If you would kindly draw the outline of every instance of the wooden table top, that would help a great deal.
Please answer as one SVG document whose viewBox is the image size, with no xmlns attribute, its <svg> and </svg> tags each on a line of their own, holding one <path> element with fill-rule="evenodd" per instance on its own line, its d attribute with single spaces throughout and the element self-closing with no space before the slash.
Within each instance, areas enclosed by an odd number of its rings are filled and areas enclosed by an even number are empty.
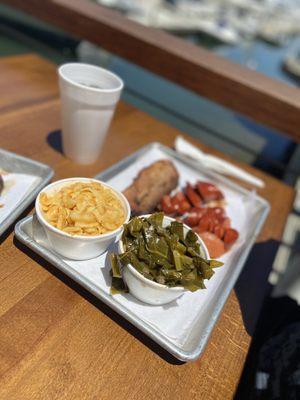
<svg viewBox="0 0 300 400">
<path fill-rule="evenodd" d="M 244 364 L 251 340 L 245 328 L 240 304 L 234 291 L 231 293 L 202 357 L 194 363 L 178 363 L 157 345 L 111 310 L 39 257 L 20 244 L 11 233 L 1 238 L 0 279 L 0 400 L 29 399 L 102 399 L 231 399 L 235 392 Z M 79 166 L 64 158 L 59 149 L 59 104 L 56 72 L 54 66 L 36 56 L 28 55 L 0 59 L 0 147 L 49 164 L 55 169 L 55 179 L 73 176 L 92 176 L 149 142 L 156 141 L 172 146 L 175 137 L 181 132 L 155 119 L 126 103 L 120 103 L 99 161 L 89 166 Z M 271 212 L 257 241 L 280 240 L 288 214 L 292 206 L 295 191 L 277 180 L 247 165 L 241 165 L 247 170 L 262 178 L 266 183 L 266 188 L 258 192 L 271 203 Z M 192 141 L 204 150 L 220 155 L 217 151 Z"/>
</svg>

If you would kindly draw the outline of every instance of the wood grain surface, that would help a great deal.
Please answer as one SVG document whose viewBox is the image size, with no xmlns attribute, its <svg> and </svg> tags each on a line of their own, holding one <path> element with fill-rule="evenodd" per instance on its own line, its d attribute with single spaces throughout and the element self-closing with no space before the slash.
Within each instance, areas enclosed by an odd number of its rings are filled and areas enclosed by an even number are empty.
<svg viewBox="0 0 300 400">
<path fill-rule="evenodd" d="M 49 80 L 45 79 L 46 75 L 54 76 L 55 72 L 55 66 L 33 55 L 23 55 L 24 64 L 20 69 L 20 60 L 19 56 L 13 56 L 2 59 L 0 65 L 1 88 L 0 105 L 0 114 L 10 111 L 16 108 L 24 107 L 52 99 L 58 96 L 58 87 Z"/>
<path fill-rule="evenodd" d="M 6 400 L 125 399 L 135 400 L 146 399 L 232 399 L 241 374 L 251 339 L 245 328 L 243 310 L 235 291 L 231 293 L 202 357 L 198 361 L 185 364 L 178 362 L 143 334 L 48 263 L 27 249 L 9 233 L 1 238 L 0 277 L 0 400 Z M 18 92 L 8 95 L 6 112 L 0 113 L 0 146 L 4 148 L 49 164 L 55 169 L 55 179 L 78 175 L 92 176 L 149 142 L 158 141 L 170 146 L 179 132 L 121 101 L 99 160 L 91 166 L 79 166 L 66 159 L 60 151 L 59 132 L 60 124 L 58 99 L 44 100 L 57 92 L 57 80 L 54 68 L 49 65 L 49 72 L 39 84 L 35 77 L 41 75 L 46 62 L 30 55 L 14 58 L 15 69 L 9 71 L 13 79 L 22 79 L 27 96 L 22 108 Z M 280 240 L 286 219 L 292 205 L 294 190 L 271 177 L 246 165 L 241 166 L 265 180 L 266 188 L 260 194 L 271 202 L 272 209 L 259 239 L 260 243 L 273 240 Z M 26 80 L 22 75 L 34 59 L 36 73 Z M 0 90 L 6 85 L 6 78 L 0 73 Z M 30 92 L 35 100 L 42 94 L 42 101 L 30 101 Z M 8 63 L 10 59 L 2 59 L 0 63 L 0 72 L 4 63 Z M 203 150 L 218 153 L 196 142 Z M 6 107 L 5 96 L 1 96 L 2 108 Z M 256 268 L 260 268 L 259 259 Z"/>
<path fill-rule="evenodd" d="M 69 33 L 88 40 L 111 52 L 131 61 L 151 71 L 229 108 L 242 113 L 255 120 L 288 134 L 299 142 L 300 136 L 299 132 L 300 118 L 300 93 L 298 89 L 232 62 L 205 49 L 157 29 L 143 26 L 123 16 L 119 13 L 108 9 L 88 0 L 44 0 L 41 8 L 39 0 L 5 0 L 4 2 L 57 26 Z"/>
</svg>

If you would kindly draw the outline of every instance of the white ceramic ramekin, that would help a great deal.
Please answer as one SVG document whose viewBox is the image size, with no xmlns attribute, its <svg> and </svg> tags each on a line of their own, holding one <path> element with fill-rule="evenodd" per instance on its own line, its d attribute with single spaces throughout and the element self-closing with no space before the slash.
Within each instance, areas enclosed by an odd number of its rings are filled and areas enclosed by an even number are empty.
<svg viewBox="0 0 300 400">
<path fill-rule="evenodd" d="M 152 281 L 146 278 L 140 273 L 130 264 L 123 269 L 123 277 L 128 287 L 131 294 L 139 300 L 150 305 L 161 305 L 166 304 L 180 297 L 186 290 L 182 287 L 170 287 Z M 209 253 L 202 239 L 197 235 L 201 248 L 201 252 L 204 259 L 209 259 Z M 165 216 L 163 222 L 164 228 L 176 219 Z M 125 250 L 122 240 L 120 238 L 118 245 L 118 249 L 119 253 L 123 253 Z M 190 229 L 187 225 L 183 224 L 184 229 L 185 236 Z M 145 215 L 141 217 L 149 217 L 149 215 Z"/>
<path fill-rule="evenodd" d="M 125 224 L 129 221 L 131 212 L 129 203 L 123 194 L 105 183 L 94 179 L 77 177 L 57 181 L 45 187 L 39 194 L 36 199 L 35 206 L 37 217 L 40 223 L 43 227 L 45 231 L 50 244 L 55 251 L 56 252 L 64 257 L 75 260 L 85 260 L 94 258 L 106 251 L 110 244 L 119 238 L 123 230 L 123 225 L 111 232 L 95 236 L 72 235 L 56 228 L 46 221 L 40 207 L 40 197 L 41 193 L 52 193 L 59 190 L 63 187 L 78 182 L 83 182 L 87 183 L 92 182 L 100 183 L 104 186 L 110 188 L 116 195 L 120 199 L 125 211 Z"/>
</svg>

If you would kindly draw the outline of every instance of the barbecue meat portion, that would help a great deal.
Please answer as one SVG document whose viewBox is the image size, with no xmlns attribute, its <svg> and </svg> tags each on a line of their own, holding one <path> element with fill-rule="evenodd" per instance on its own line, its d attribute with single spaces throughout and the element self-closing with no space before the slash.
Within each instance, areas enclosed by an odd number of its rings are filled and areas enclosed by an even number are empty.
<svg viewBox="0 0 300 400">
<path fill-rule="evenodd" d="M 178 184 L 179 175 L 173 163 L 168 160 L 160 160 L 143 169 L 142 169 L 134 181 L 123 193 L 130 203 L 132 214 L 137 215 L 146 214 L 152 212 L 157 206 L 165 195 L 169 194 L 172 190 L 176 188 Z"/>
<path fill-rule="evenodd" d="M 0 196 L 4 187 L 4 184 L 3 179 L 1 175 L 0 173 Z"/>
</svg>

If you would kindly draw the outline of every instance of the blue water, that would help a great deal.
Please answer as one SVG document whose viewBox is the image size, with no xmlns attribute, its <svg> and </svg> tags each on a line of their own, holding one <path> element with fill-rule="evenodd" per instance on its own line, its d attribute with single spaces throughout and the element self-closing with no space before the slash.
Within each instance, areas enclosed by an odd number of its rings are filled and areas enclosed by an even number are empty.
<svg viewBox="0 0 300 400">
<path fill-rule="evenodd" d="M 289 41 L 285 46 L 279 47 L 260 41 L 256 41 L 253 45 L 250 52 L 245 52 L 244 46 L 226 47 L 222 47 L 218 49 L 217 53 L 237 63 L 244 65 L 246 62 L 250 54 L 256 65 L 255 70 L 275 79 L 277 79 L 291 85 L 298 86 L 299 82 L 282 70 L 282 62 L 286 55 L 293 50 L 300 47 L 300 38 L 298 37 Z M 271 158 L 283 162 L 285 162 L 291 150 L 293 143 L 289 138 L 269 128 L 256 123 L 242 116 L 238 115 L 237 118 L 242 124 L 265 139 L 266 143 L 261 153 L 263 157 Z"/>
<path fill-rule="evenodd" d="M 281 47 L 274 46 L 270 44 L 258 40 L 254 42 L 253 48 L 251 51 L 253 59 L 254 58 L 257 65 L 255 69 L 260 72 L 270 77 L 280 80 L 289 84 L 298 86 L 299 84 L 296 79 L 294 79 L 287 74 L 282 69 L 282 62 L 285 56 L 294 49 L 300 48 L 300 37 L 296 37 L 288 42 L 287 44 Z M 244 65 L 246 60 L 245 51 L 242 45 L 232 47 L 224 46 L 218 48 L 217 53 L 237 63 Z"/>
<path fill-rule="evenodd" d="M 158 118 L 164 120 L 182 130 L 197 138 L 201 141 L 222 151 L 238 159 L 253 163 L 256 159 L 255 153 L 259 159 L 273 159 L 286 165 L 294 142 L 284 135 L 221 106 L 202 97 L 141 68 L 115 56 L 109 67 L 123 78 L 125 82 L 127 100 Z M 295 44 L 296 40 L 281 48 L 258 41 L 254 44 L 252 54 L 256 61 L 258 71 L 292 85 L 297 83 L 281 69 L 283 58 Z M 242 46 L 229 47 L 223 46 L 218 48 L 217 53 L 235 62 L 245 64 L 245 55 Z M 266 166 L 256 164 L 262 168 Z"/>
</svg>

